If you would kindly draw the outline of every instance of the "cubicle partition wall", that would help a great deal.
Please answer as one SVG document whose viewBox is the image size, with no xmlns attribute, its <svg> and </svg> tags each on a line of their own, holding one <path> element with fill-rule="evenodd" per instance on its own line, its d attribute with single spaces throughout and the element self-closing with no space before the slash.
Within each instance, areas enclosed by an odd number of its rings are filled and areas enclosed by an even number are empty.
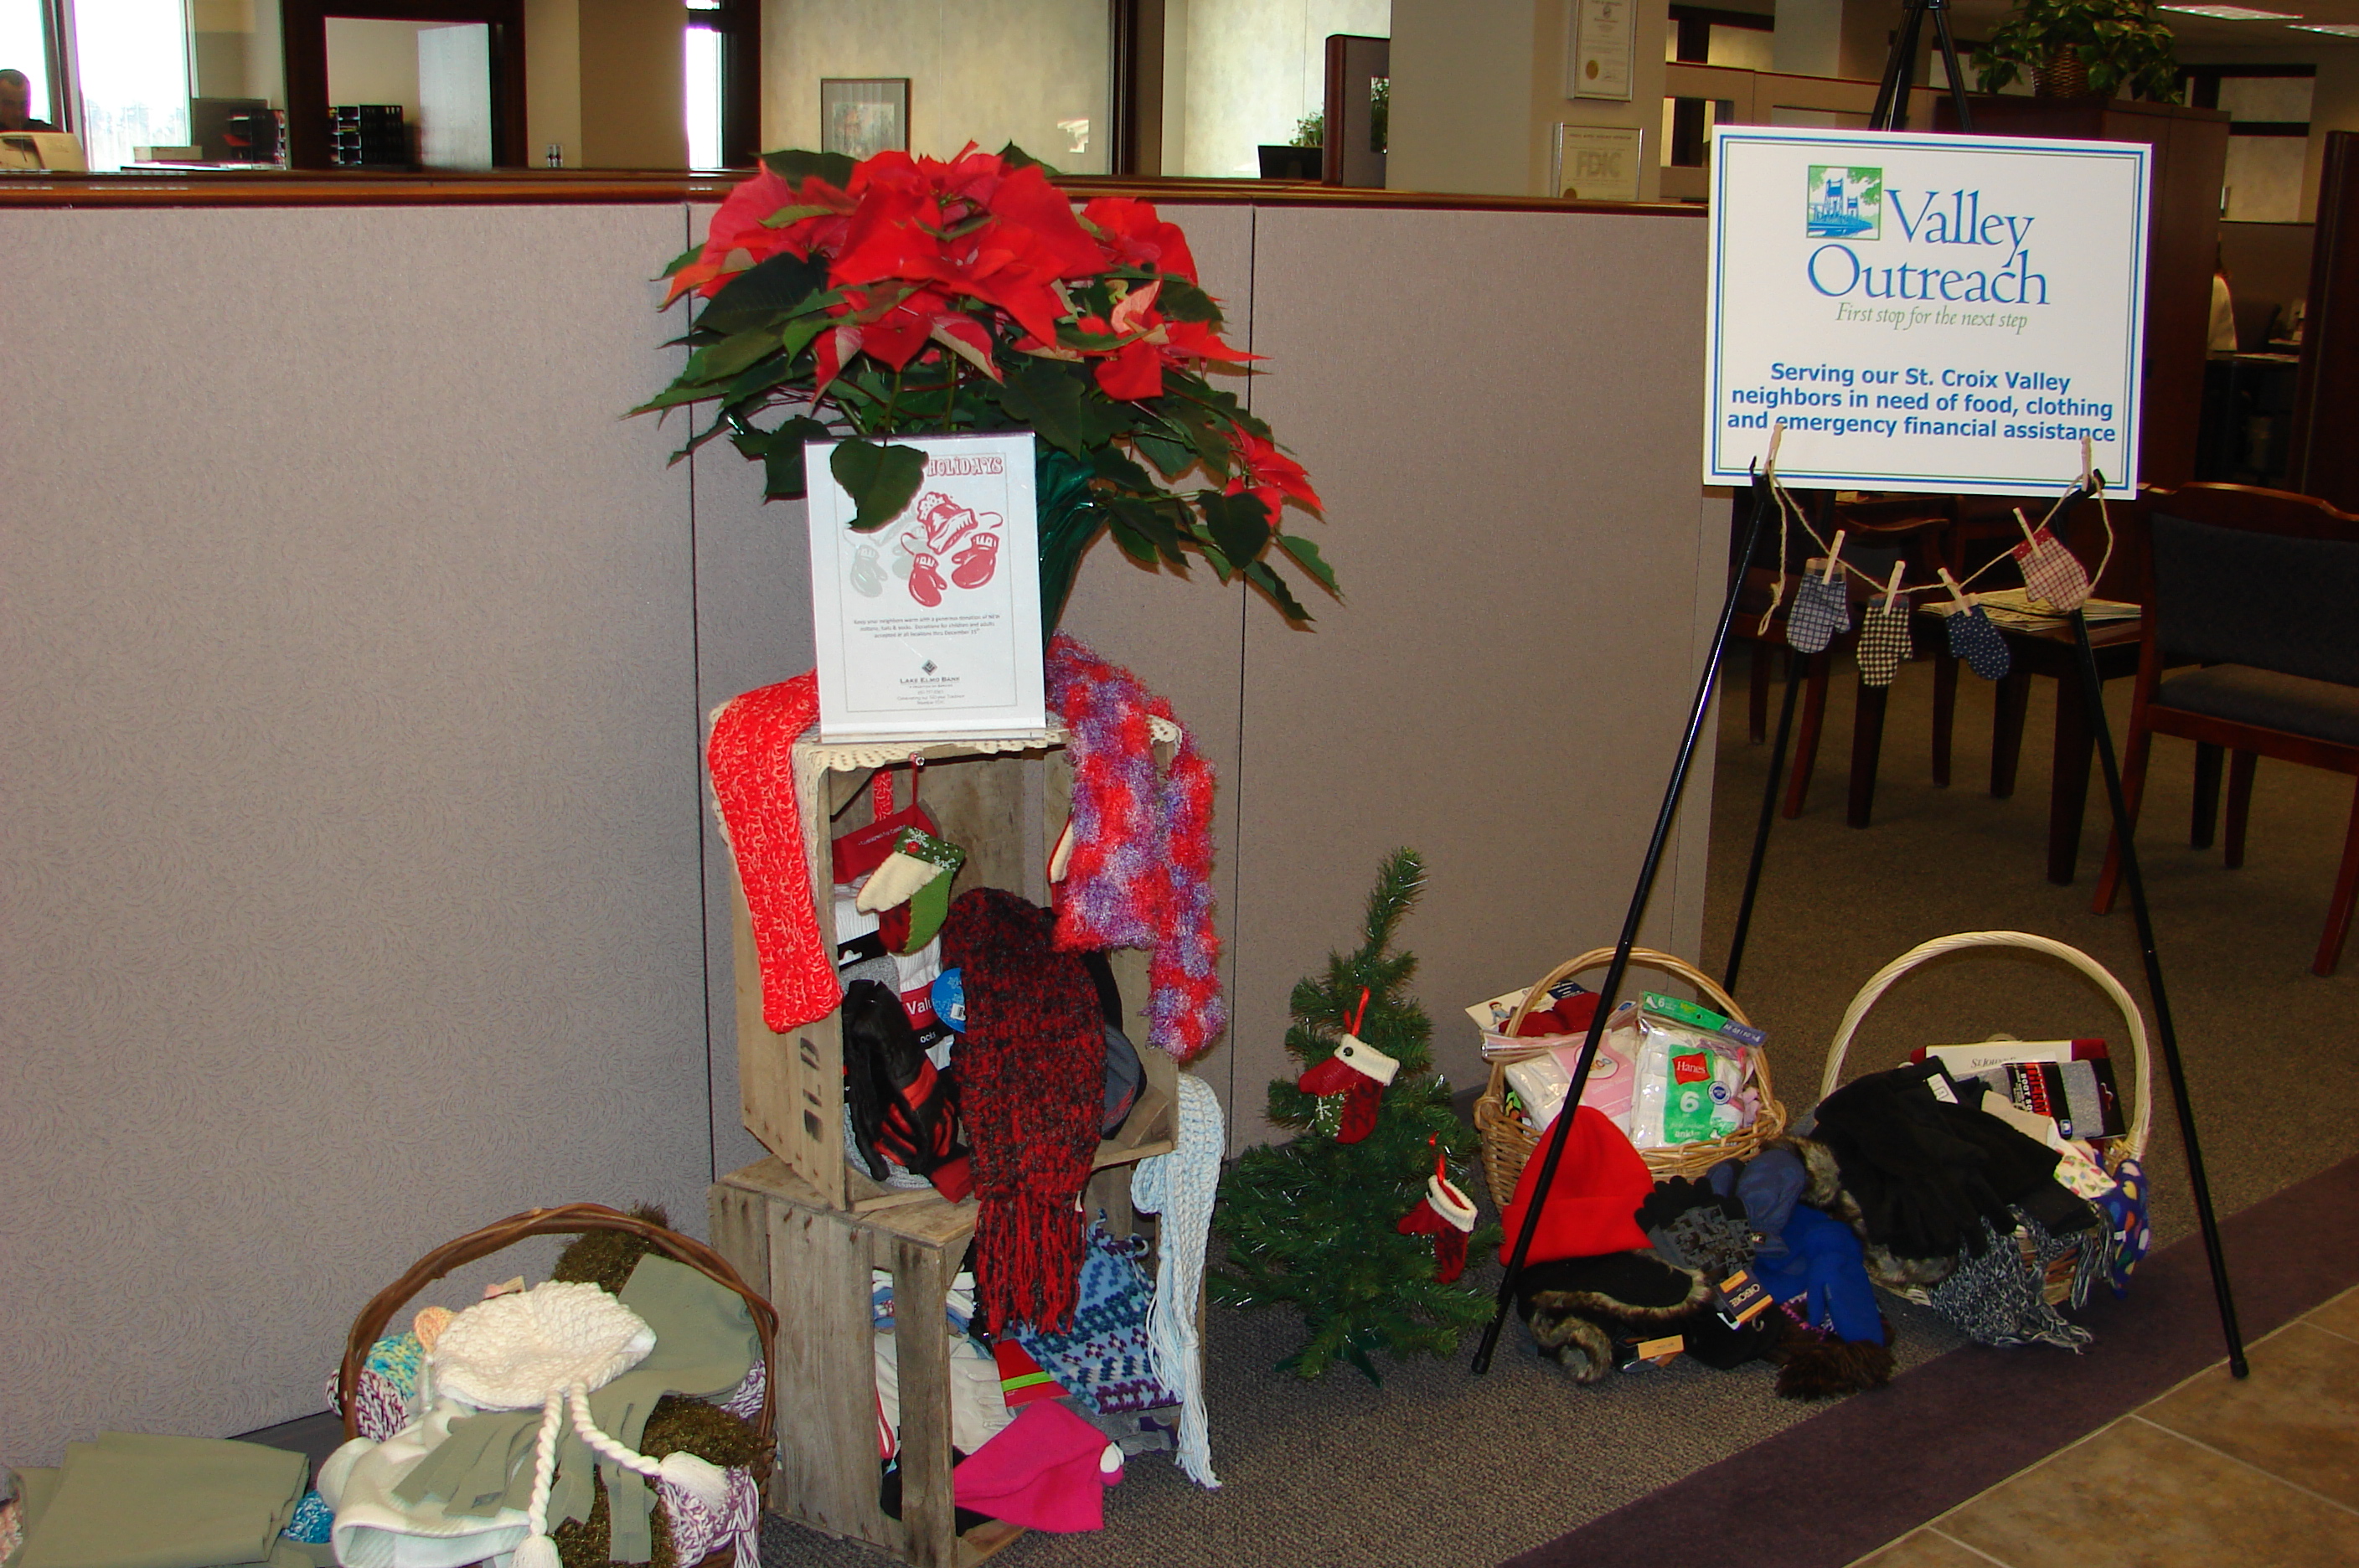
<svg viewBox="0 0 2359 1568">
<path fill-rule="evenodd" d="M 556 203 L 422 204 L 0 209 L 10 439 L 0 444 L 0 764 L 8 826 L 0 840 L 0 1462 L 54 1464 L 63 1442 L 105 1428 L 228 1433 L 311 1411 L 356 1307 L 435 1242 L 533 1203 L 655 1199 L 700 1229 L 705 1183 L 758 1153 L 737 1122 L 724 859 L 699 780 L 701 714 L 735 692 L 806 669 L 812 653 L 800 506 L 759 503 L 757 471 L 721 445 L 667 467 L 683 424 L 619 418 L 674 367 L 651 274 L 704 221 L 698 191 L 593 205 L 588 185 Z M 1696 489 L 1703 225 L 1678 210 L 1270 203 L 1230 188 L 1156 189 L 1265 370 L 1251 394 L 1329 502 L 1320 539 L 1345 587 L 1303 631 L 1241 588 L 1145 572 L 1103 544 L 1086 564 L 1066 626 L 1169 695 L 1219 768 L 1220 913 L 1234 1025 L 1202 1071 L 1231 1111 L 1233 1147 L 1260 1142 L 1292 982 L 1351 935 L 1379 856 L 1404 843 L 1428 855 L 1430 890 L 1407 931 L 1445 1072 L 1471 1083 L 1476 1042 L 1458 1009 L 1614 932 L 1717 604 L 1727 507 Z M 1691 952 L 1700 929 L 1709 775 L 1698 779 L 1648 938 Z"/>
</svg>

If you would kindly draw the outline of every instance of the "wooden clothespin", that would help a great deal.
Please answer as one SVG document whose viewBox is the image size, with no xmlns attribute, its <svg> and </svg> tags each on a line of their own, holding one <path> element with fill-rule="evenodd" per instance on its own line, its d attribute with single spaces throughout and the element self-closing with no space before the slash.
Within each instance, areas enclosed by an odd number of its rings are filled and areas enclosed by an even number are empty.
<svg viewBox="0 0 2359 1568">
<path fill-rule="evenodd" d="M 1903 561 L 1895 563 L 1885 591 L 1885 606 L 1888 611 L 1897 602 L 1907 563 Z"/>
<path fill-rule="evenodd" d="M 2014 508 L 2013 514 L 2027 543 L 2036 547 L 2038 543 L 2037 532 L 2029 523 L 2024 511 L 2020 506 Z"/>
<path fill-rule="evenodd" d="M 2098 485 L 2093 465 L 2093 452 L 2091 438 L 2083 434 L 2080 439 L 2082 472 L 2082 487 L 2084 493 L 2092 495 L 2096 493 Z"/>
<path fill-rule="evenodd" d="M 1764 464 L 1764 475 L 1774 482 L 1777 452 L 1785 427 L 1782 419 L 1774 422 Z"/>
<path fill-rule="evenodd" d="M 1973 609 L 1977 601 L 1975 596 L 1965 592 L 1951 575 L 1947 568 L 1939 569 L 1940 580 L 1951 592 L 1958 608 L 1962 611 L 1970 611 Z"/>
<path fill-rule="evenodd" d="M 1829 550 L 1822 580 L 1829 583 L 1834 583 L 1841 564 L 1841 556 L 1846 536 L 1846 530 L 1838 528 Z"/>
</svg>

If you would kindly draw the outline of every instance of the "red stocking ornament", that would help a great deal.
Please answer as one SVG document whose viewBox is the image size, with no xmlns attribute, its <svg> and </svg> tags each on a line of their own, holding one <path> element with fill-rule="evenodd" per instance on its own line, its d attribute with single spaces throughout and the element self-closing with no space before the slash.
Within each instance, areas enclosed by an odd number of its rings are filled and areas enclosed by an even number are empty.
<svg viewBox="0 0 2359 1568">
<path fill-rule="evenodd" d="M 1303 1092 L 1321 1097 L 1342 1093 L 1345 1098 L 1336 1140 L 1348 1145 L 1363 1140 L 1375 1129 L 1384 1090 L 1397 1076 L 1399 1062 L 1358 1038 L 1355 1031 L 1364 1019 L 1368 993 L 1364 988 L 1350 1030 L 1345 1033 L 1333 1055 L 1301 1073 L 1297 1085 Z"/>
<path fill-rule="evenodd" d="M 1429 1180 L 1425 1194 L 1415 1207 L 1397 1224 L 1397 1230 L 1403 1235 L 1429 1235 L 1433 1236 L 1437 1282 L 1452 1282 L 1463 1273 L 1468 1253 L 1468 1242 L 1477 1216 L 1474 1203 L 1447 1178 L 1446 1157 L 1437 1152 L 1436 1174 Z"/>
</svg>

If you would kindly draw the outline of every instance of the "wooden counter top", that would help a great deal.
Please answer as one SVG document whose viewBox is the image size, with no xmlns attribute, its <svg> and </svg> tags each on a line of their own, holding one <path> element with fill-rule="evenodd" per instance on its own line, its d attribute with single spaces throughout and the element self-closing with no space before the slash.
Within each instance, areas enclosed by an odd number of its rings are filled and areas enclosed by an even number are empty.
<svg viewBox="0 0 2359 1568">
<path fill-rule="evenodd" d="M 665 171 L 522 170 L 468 174 L 226 170 L 0 176 L 0 208 L 168 208 L 432 205 L 644 204 L 720 201 L 741 176 Z M 1074 176 L 1057 181 L 1078 200 L 1103 195 L 1132 196 L 1161 203 L 1525 212 L 1581 212 L 1701 218 L 1705 209 L 1694 203 L 1574 201 L 1538 198 L 1394 191 L 1252 180 L 1147 180 Z"/>
</svg>

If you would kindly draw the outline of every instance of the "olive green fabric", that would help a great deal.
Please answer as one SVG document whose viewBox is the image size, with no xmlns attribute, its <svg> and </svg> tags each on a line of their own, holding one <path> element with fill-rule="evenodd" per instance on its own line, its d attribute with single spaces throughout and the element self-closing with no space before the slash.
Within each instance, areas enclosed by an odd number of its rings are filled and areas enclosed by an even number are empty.
<svg viewBox="0 0 2359 1568">
<path fill-rule="evenodd" d="M 107 1432 L 93 1443 L 71 1443 L 46 1505 L 11 1568 L 202 1568 L 272 1562 L 282 1532 L 309 1483 L 309 1462 L 299 1454 L 233 1441 Z"/>
<path fill-rule="evenodd" d="M 668 1392 L 700 1398 L 727 1393 L 745 1378 L 758 1355 L 758 1342 L 745 1301 L 734 1292 L 671 1258 L 651 1253 L 640 1260 L 619 1296 L 656 1334 L 656 1345 L 645 1361 L 590 1395 L 591 1416 L 599 1428 L 636 1452 L 654 1405 Z M 407 1502 L 442 1498 L 450 1514 L 478 1517 L 528 1505 L 533 1478 L 532 1454 L 542 1412 L 536 1410 L 474 1415 L 451 1422 L 449 1437 L 423 1459 L 395 1492 Z M 560 1429 L 555 1481 L 547 1517 L 550 1525 L 587 1517 L 594 1501 L 589 1482 L 593 1465 L 604 1474 L 613 1530 L 612 1559 L 621 1563 L 646 1562 L 653 1547 L 649 1516 L 653 1495 L 636 1473 L 599 1461 L 573 1432 L 570 1418 Z"/>
</svg>

